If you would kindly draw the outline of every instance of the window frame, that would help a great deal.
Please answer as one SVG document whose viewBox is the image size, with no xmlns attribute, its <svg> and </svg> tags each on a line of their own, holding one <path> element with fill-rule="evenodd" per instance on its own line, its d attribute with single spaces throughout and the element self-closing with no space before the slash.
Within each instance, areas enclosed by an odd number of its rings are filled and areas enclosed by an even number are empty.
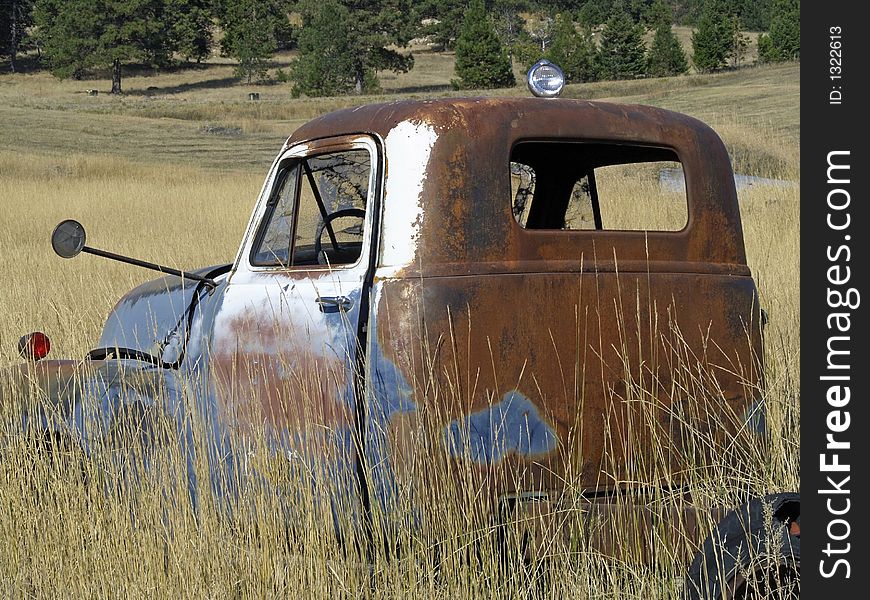
<svg viewBox="0 0 870 600">
<path fill-rule="evenodd" d="M 249 224 L 247 237 L 248 242 L 241 252 L 245 269 L 252 272 L 294 272 L 351 270 L 369 261 L 372 244 L 374 226 L 377 221 L 374 217 L 380 206 L 378 195 L 382 189 L 381 178 L 383 173 L 381 145 L 370 135 L 358 134 L 298 143 L 284 150 L 275 161 L 262 190 L 258 206 Z M 292 170 L 305 159 L 352 150 L 365 150 L 369 153 L 370 165 L 362 243 L 359 255 L 353 263 L 288 265 L 259 265 L 254 262 L 256 254 L 266 234 L 274 209 L 269 206 L 269 202 L 280 189 L 284 182 L 282 174 Z M 296 243 L 297 218 L 301 196 L 300 191 L 304 170 L 300 168 L 297 176 L 293 211 L 291 256 Z"/>
</svg>

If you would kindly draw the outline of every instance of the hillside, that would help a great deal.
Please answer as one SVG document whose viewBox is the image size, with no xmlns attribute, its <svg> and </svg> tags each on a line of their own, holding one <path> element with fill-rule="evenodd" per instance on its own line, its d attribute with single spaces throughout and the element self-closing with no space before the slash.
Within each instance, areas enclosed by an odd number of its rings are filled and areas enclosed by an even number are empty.
<svg viewBox="0 0 870 600">
<path fill-rule="evenodd" d="M 451 72 L 442 61 L 452 60 L 449 54 L 419 53 L 413 75 L 382 74 L 384 95 L 319 99 L 292 99 L 289 85 L 247 86 L 232 78 L 232 64 L 219 60 L 204 67 L 156 75 L 133 75 L 124 79 L 126 93 L 118 98 L 102 92 L 90 97 L 86 90 L 106 85 L 106 81 L 59 81 L 44 72 L 0 76 L 0 135 L 4 149 L 19 153 L 62 156 L 70 153 L 103 154 L 149 162 L 180 162 L 207 168 L 263 171 L 286 136 L 307 119 L 337 108 L 387 99 L 459 95 L 448 90 Z M 692 114 L 723 130 L 755 130 L 761 125 L 786 146 L 796 147 L 799 136 L 799 64 L 747 68 L 718 74 L 629 81 L 610 81 L 568 86 L 564 96 L 652 104 Z M 512 89 L 483 92 L 488 95 L 529 95 L 523 85 Z M 260 101 L 246 100 L 249 91 L 259 92 Z"/>
</svg>

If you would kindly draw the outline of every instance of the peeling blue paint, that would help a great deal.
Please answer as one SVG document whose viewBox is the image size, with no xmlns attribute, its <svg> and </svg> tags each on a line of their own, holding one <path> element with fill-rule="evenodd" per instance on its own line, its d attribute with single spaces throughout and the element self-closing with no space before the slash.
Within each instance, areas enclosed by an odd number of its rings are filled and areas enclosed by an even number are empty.
<svg viewBox="0 0 870 600">
<path fill-rule="evenodd" d="M 545 454 L 556 449 L 558 440 L 557 435 L 549 425 L 540 418 L 537 407 L 519 391 L 513 390 L 505 394 L 501 402 L 491 405 L 485 409 L 451 422 L 445 427 L 445 442 L 451 456 L 458 458 L 467 458 L 479 464 L 491 464 L 501 461 L 509 454 L 513 453 L 525 456 Z"/>
<path fill-rule="evenodd" d="M 756 400 L 745 409 L 744 420 L 750 431 L 763 436 L 767 432 L 766 415 L 766 404 L 763 398 Z"/>
<path fill-rule="evenodd" d="M 416 410 L 416 406 L 412 399 L 413 391 L 401 372 L 395 364 L 385 357 L 376 338 L 369 346 L 369 358 L 371 366 L 371 381 L 373 396 L 378 399 L 372 415 L 385 422 L 394 415 L 402 413 L 409 413 Z"/>
</svg>

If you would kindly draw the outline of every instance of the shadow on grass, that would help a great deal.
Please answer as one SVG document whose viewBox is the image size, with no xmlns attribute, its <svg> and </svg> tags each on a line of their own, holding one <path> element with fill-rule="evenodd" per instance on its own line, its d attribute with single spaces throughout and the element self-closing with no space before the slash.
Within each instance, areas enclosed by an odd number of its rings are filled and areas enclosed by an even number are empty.
<svg viewBox="0 0 870 600">
<path fill-rule="evenodd" d="M 0 74 L 17 73 L 23 73 L 23 74 L 36 72 L 47 68 L 41 62 L 36 54 L 19 54 L 16 58 L 13 70 L 11 61 L 6 57 L 0 61 Z"/>
<path fill-rule="evenodd" d="M 384 94 L 402 94 L 425 93 L 432 93 L 452 91 L 453 89 L 450 84 L 436 84 L 432 85 L 406 86 L 385 88 L 382 90 Z"/>
<path fill-rule="evenodd" d="M 230 76 L 180 84 L 167 86 L 149 86 L 145 88 L 134 89 L 125 91 L 127 95 L 144 96 L 170 94 L 176 94 L 199 90 L 204 90 L 233 87 L 241 81 L 236 76 Z"/>
</svg>

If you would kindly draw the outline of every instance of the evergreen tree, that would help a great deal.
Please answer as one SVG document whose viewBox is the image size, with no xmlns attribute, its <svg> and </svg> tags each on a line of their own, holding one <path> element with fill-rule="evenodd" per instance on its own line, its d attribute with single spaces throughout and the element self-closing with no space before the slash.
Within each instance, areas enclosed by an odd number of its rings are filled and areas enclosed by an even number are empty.
<svg viewBox="0 0 870 600">
<path fill-rule="evenodd" d="M 121 93 L 121 70 L 123 64 L 132 62 L 165 63 L 170 55 L 171 47 L 162 0 L 40 0 L 34 13 L 42 48 L 52 71 L 58 77 L 80 77 L 85 69 L 95 67 L 112 67 L 112 93 Z"/>
<path fill-rule="evenodd" d="M 355 80 L 350 41 L 350 15 L 345 7 L 337 0 L 317 0 L 317 2 L 307 2 L 300 5 L 304 23 L 301 29 L 298 42 L 300 54 L 291 69 L 291 77 L 294 82 L 293 95 L 326 96 L 345 94 L 354 89 Z"/>
<path fill-rule="evenodd" d="M 760 63 L 775 62 L 775 55 L 769 35 L 765 34 L 761 34 L 757 39 L 757 46 L 758 62 Z"/>
<path fill-rule="evenodd" d="M 800 9 L 799 0 L 776 0 L 774 6 L 774 15 L 771 20 L 770 31 L 769 35 L 761 36 L 758 41 L 759 58 L 765 62 L 773 62 L 798 59 L 800 55 Z"/>
<path fill-rule="evenodd" d="M 93 65 L 100 23 L 100 15 L 95 11 L 92 3 L 85 0 L 39 0 L 35 6 L 34 18 L 37 28 L 37 39 L 46 62 L 52 74 L 61 79 L 69 78 L 80 79 L 87 68 Z"/>
<path fill-rule="evenodd" d="M 249 83 L 255 79 L 263 81 L 266 77 L 268 61 L 277 49 L 276 30 L 278 23 L 287 18 L 287 8 L 282 0 L 228 0 L 222 9 L 221 22 L 224 34 L 221 44 L 222 54 L 235 58 L 238 62 L 235 74 Z"/>
<path fill-rule="evenodd" d="M 377 89 L 376 71 L 385 70 L 396 72 L 406 72 L 413 68 L 414 60 L 412 54 L 403 54 L 394 48 L 404 48 L 417 32 L 417 24 L 412 0 L 341 0 L 352 16 L 351 25 L 353 47 L 355 92 L 358 94 L 367 89 Z"/>
<path fill-rule="evenodd" d="M 686 1 L 672 2 L 673 23 L 683 25 L 696 25 L 700 16 L 700 0 L 684 0 Z"/>
<path fill-rule="evenodd" d="M 731 19 L 722 0 L 710 0 L 705 7 L 696 30 L 692 36 L 693 55 L 692 61 L 699 72 L 710 72 L 719 70 L 727 64 L 727 60 L 731 53 L 733 41 L 733 28 Z"/>
<path fill-rule="evenodd" d="M 494 19 L 497 34 L 503 45 L 507 49 L 509 57 L 512 61 L 517 46 L 520 42 L 524 32 L 525 20 L 519 15 L 520 11 L 528 9 L 529 5 L 525 0 L 495 0 L 492 7 L 491 13 Z"/>
<path fill-rule="evenodd" d="M 537 40 L 533 39 L 527 30 L 523 28 L 520 32 L 518 37 L 513 46 L 511 59 L 526 70 L 546 55 L 542 52 L 540 44 Z"/>
<path fill-rule="evenodd" d="M 648 8 L 646 15 L 651 28 L 658 28 L 658 26 L 664 22 L 669 25 L 673 23 L 673 12 L 672 7 L 663 0 L 655 0 Z"/>
<path fill-rule="evenodd" d="M 670 21 L 664 19 L 659 21 L 647 58 L 647 64 L 648 72 L 651 76 L 658 77 L 670 76 L 683 74 L 687 72 L 688 66 L 685 53 L 679 41 L 674 34 Z"/>
<path fill-rule="evenodd" d="M 455 72 L 458 77 L 451 82 L 455 89 L 463 89 L 509 87 L 514 85 L 515 81 L 510 61 L 485 11 L 483 0 L 472 0 L 463 20 L 456 46 Z"/>
<path fill-rule="evenodd" d="M 632 78 L 644 74 L 646 69 L 645 48 L 642 37 L 643 33 L 642 27 L 633 22 L 623 7 L 622 3 L 618 3 L 614 8 L 614 13 L 608 20 L 602 33 L 599 55 L 602 75 L 605 79 L 623 79 Z"/>
<path fill-rule="evenodd" d="M 597 61 L 597 51 L 589 32 L 585 29 L 578 32 L 568 13 L 562 13 L 557 16 L 553 39 L 551 44 L 544 56 L 562 69 L 568 81 L 573 83 L 593 81 L 598 78 Z"/>
<path fill-rule="evenodd" d="M 415 18 L 411 0 L 302 0 L 298 9 L 304 18 L 299 40 L 300 55 L 293 69 L 294 92 L 321 96 L 329 89 L 347 90 L 346 82 L 351 80 L 353 91 L 357 94 L 378 89 L 377 70 L 406 72 L 413 67 L 413 55 L 400 53 L 395 47 L 404 47 L 416 31 Z M 326 81 L 321 85 L 316 82 L 316 77 L 325 77 Z M 329 19 L 337 19 L 333 24 Z"/>
<path fill-rule="evenodd" d="M 634 22 L 640 24 L 645 24 L 650 22 L 650 16 L 649 16 L 652 3 L 648 0 L 627 0 L 627 3 L 623 5 Z M 616 9 L 616 5 L 614 5 L 612 9 Z"/>
<path fill-rule="evenodd" d="M 587 0 L 577 12 L 580 23 L 585 27 L 590 28 L 605 23 L 611 11 L 611 2 L 608 0 Z"/>
<path fill-rule="evenodd" d="M 213 35 L 212 12 L 212 0 L 166 0 L 166 20 L 170 27 L 170 34 L 172 49 L 177 52 L 187 61 L 192 60 L 199 62 L 210 55 L 211 51 Z"/>
<path fill-rule="evenodd" d="M 33 9 L 32 0 L 0 0 L 0 55 L 9 57 L 11 71 L 15 72 L 16 68 L 15 64 L 17 56 L 27 35 L 27 30 L 33 23 L 32 17 Z"/>
<path fill-rule="evenodd" d="M 737 0 L 737 14 L 746 29 L 750 31 L 763 31 L 769 29 L 773 12 L 773 0 Z"/>
<path fill-rule="evenodd" d="M 465 14 L 470 0 L 419 0 L 414 3 L 417 11 L 416 22 L 425 20 L 426 24 L 419 33 L 427 37 L 434 43 L 446 49 L 454 49 Z M 496 29 L 504 46 L 510 49 L 523 31 L 523 21 L 519 13 L 530 9 L 535 5 L 533 0 L 485 0 L 485 8 L 496 24 Z"/>
<path fill-rule="evenodd" d="M 418 20 L 427 20 L 427 25 L 420 31 L 423 35 L 428 36 L 431 41 L 445 49 L 453 49 L 457 40 L 468 0 L 423 0 L 418 8 Z"/>
<path fill-rule="evenodd" d="M 750 31 L 763 31 L 769 28 L 774 0 L 723 0 L 721 9 L 726 15 L 739 17 L 744 28 Z M 697 26 L 711 1 L 715 2 L 718 0 L 667 0 L 671 6 L 674 16 L 673 23 Z"/>
<path fill-rule="evenodd" d="M 731 60 L 731 65 L 736 68 L 740 66 L 742 60 L 749 46 L 749 38 L 742 31 L 742 23 L 739 17 L 735 14 L 729 18 L 730 34 L 729 57 Z"/>
</svg>

